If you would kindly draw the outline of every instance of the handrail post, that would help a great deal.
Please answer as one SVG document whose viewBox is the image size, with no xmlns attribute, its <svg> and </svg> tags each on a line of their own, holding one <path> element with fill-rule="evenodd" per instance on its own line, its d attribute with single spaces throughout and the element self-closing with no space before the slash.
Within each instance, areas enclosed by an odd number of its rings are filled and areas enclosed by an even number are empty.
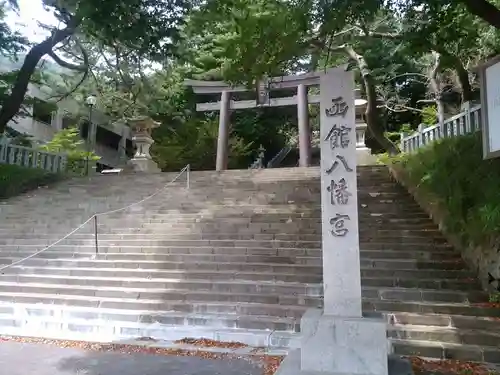
<svg viewBox="0 0 500 375">
<path fill-rule="evenodd" d="M 99 251 L 98 246 L 98 222 L 97 215 L 94 215 L 94 228 L 95 246 L 95 251 L 96 255 L 97 255 Z"/>
<path fill-rule="evenodd" d="M 407 152 L 405 139 L 407 135 L 404 131 L 400 133 L 400 150 L 403 152 Z"/>
<path fill-rule="evenodd" d="M 424 146 L 426 140 L 424 135 L 425 125 L 421 123 L 418 127 L 419 143 L 418 148 L 420 148 Z"/>
<path fill-rule="evenodd" d="M 186 184 L 187 182 L 187 189 L 190 189 L 190 164 L 188 164 L 186 169 L 187 177 Z"/>
</svg>

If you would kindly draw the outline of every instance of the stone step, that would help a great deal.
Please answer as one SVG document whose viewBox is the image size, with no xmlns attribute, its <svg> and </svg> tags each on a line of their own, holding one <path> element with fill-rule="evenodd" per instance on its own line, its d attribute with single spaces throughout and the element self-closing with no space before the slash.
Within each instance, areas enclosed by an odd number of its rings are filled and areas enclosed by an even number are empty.
<svg viewBox="0 0 500 375">
<path fill-rule="evenodd" d="M 21 264 L 7 268 L 3 272 L 7 274 L 19 273 L 26 274 L 72 276 L 87 277 L 115 277 L 132 278 L 137 277 L 154 279 L 159 278 L 201 279 L 216 280 L 250 280 L 255 281 L 259 280 L 291 282 L 318 283 L 322 281 L 322 272 L 317 272 L 318 266 L 303 266 L 297 267 L 293 265 L 272 266 L 262 265 L 263 270 L 273 266 L 283 271 L 271 273 L 266 271 L 261 272 L 255 271 L 244 271 L 235 269 L 231 270 L 225 269 L 221 266 L 217 269 L 210 264 L 211 269 L 203 270 L 192 268 L 192 269 L 180 262 L 173 265 L 185 268 L 159 269 L 119 268 L 113 267 L 109 268 L 83 267 L 67 267 L 29 266 Z M 372 268 L 365 269 L 361 268 L 361 278 L 391 278 L 399 280 L 433 279 L 470 280 L 473 274 L 469 271 L 463 270 L 436 270 L 428 269 L 388 270 Z M 298 273 L 299 270 L 308 270 L 310 273 Z M 185 269 L 189 269 L 188 274 Z"/>
<path fill-rule="evenodd" d="M 159 232 L 156 228 L 134 227 L 129 227 L 126 225 L 115 226 L 110 228 L 100 225 L 98 231 L 99 233 L 108 234 L 120 234 L 125 233 L 146 235 L 160 233 L 194 233 L 198 232 L 203 233 L 213 233 L 218 231 L 222 231 L 226 232 L 235 231 L 239 233 L 260 233 L 283 234 L 285 229 L 289 234 L 292 230 L 298 234 L 317 234 L 321 233 L 321 225 L 318 223 L 311 227 L 295 226 L 288 224 L 281 226 L 275 225 L 271 226 L 267 224 L 250 224 L 245 227 L 240 227 L 223 224 L 214 223 L 197 226 L 195 223 L 191 225 L 164 225 Z M 360 223 L 360 231 L 363 233 L 370 233 L 374 231 L 385 230 L 389 227 L 397 231 L 436 231 L 436 225 L 428 220 L 418 223 L 406 222 L 376 222 L 368 220 Z M 29 238 L 33 237 L 40 238 L 37 234 L 56 233 L 63 231 L 58 238 L 61 238 L 72 230 L 78 226 L 66 229 L 59 227 L 50 229 L 33 227 L 5 229 L 0 230 L 0 236 L 3 238 L 12 235 L 16 238 Z M 79 230 L 78 233 L 85 234 L 94 234 L 94 228 L 90 226 L 86 226 Z"/>
<path fill-rule="evenodd" d="M 269 233 L 282 234 L 284 229 L 289 231 L 292 229 L 297 233 L 309 234 L 314 233 L 320 233 L 321 226 L 319 222 L 311 226 L 292 226 L 293 221 L 280 226 L 258 223 L 251 223 L 243 227 L 218 222 L 208 223 L 204 225 L 195 225 L 198 223 L 172 225 L 174 224 L 166 224 L 161 226 L 164 232 L 167 229 L 170 234 L 180 230 L 182 233 L 194 231 L 208 232 L 219 231 L 227 231 L 234 230 L 240 233 L 247 231 L 250 233 Z M 421 231 L 436 230 L 436 225 L 429 220 L 407 221 L 374 220 L 371 218 L 360 220 L 360 229 L 362 232 L 371 231 L 386 230 L 388 226 L 394 230 L 406 231 L 404 230 Z M 131 227 L 124 225 L 109 227 L 103 225 L 99 225 L 99 233 L 124 233 L 122 232 L 148 234 L 158 233 L 155 228 L 143 227 Z M 32 227 L 30 231 L 16 232 L 17 233 L 35 233 L 46 232 L 46 229 L 34 230 Z M 94 229 L 89 227 L 78 232 L 81 233 L 93 233 Z M 13 229 L 4 233 L 11 233 L 17 229 Z M 221 222 L 225 219 L 219 219 Z"/>
<path fill-rule="evenodd" d="M 233 301 L 213 302 L 208 300 L 195 302 L 182 300 L 169 300 L 161 299 L 153 300 L 130 298 L 95 297 L 89 296 L 67 295 L 58 295 L 35 293 L 9 293 L 0 291 L 0 301 L 8 303 L 33 304 L 60 305 L 65 305 L 74 307 L 78 307 L 148 311 L 172 311 L 192 313 L 232 314 L 245 315 L 263 315 L 279 317 L 289 317 L 300 318 L 308 307 L 305 305 L 287 305 L 256 303 L 240 301 Z M 317 305 L 322 302 L 319 300 L 310 300 Z M 212 294 L 206 293 L 207 298 Z"/>
<path fill-rule="evenodd" d="M 436 279 L 441 280 L 445 279 L 450 281 L 455 280 L 475 280 L 474 273 L 468 270 L 463 269 L 453 270 L 429 269 L 402 269 L 394 270 L 367 268 L 365 269 L 361 268 L 361 276 L 364 278 L 385 278 L 383 279 L 391 278 L 399 280 L 423 280 Z"/>
<path fill-rule="evenodd" d="M 43 318 L 51 321 L 53 310 L 59 308 L 60 312 L 59 319 L 66 322 L 81 322 L 92 323 L 105 322 L 110 325 L 125 326 L 135 323 L 158 325 L 168 325 L 168 328 L 185 327 L 229 328 L 236 329 L 259 330 L 294 332 L 299 332 L 300 319 L 289 317 L 275 317 L 254 315 L 250 316 L 225 314 L 198 313 L 186 313 L 171 311 L 132 311 L 118 309 L 90 308 L 72 308 L 64 306 L 55 306 L 52 310 L 51 305 L 26 305 L 24 311 L 27 316 L 34 320 Z M 18 320 L 27 319 L 22 315 L 17 317 L 13 316 L 20 310 L 17 306 L 13 308 L 7 304 L 0 304 L 0 327 L 3 319 Z"/>
<path fill-rule="evenodd" d="M 166 270 L 121 269 L 117 268 L 87 268 L 79 267 L 75 268 L 45 267 L 35 267 L 18 265 L 7 268 L 3 272 L 6 274 L 15 274 L 20 273 L 44 276 L 45 275 L 73 276 L 78 277 L 99 277 L 144 278 L 157 279 L 155 278 L 180 279 L 233 280 L 264 281 L 289 282 L 310 283 L 318 283 L 322 281 L 322 274 L 281 273 L 230 271 L 224 270 L 212 271 L 190 270 L 188 274 L 183 270 L 176 269 Z M 451 271 L 439 271 L 442 273 Z"/>
<path fill-rule="evenodd" d="M 197 240 L 170 239 L 166 240 L 99 240 L 99 245 L 104 247 L 111 246 L 147 246 L 149 247 L 158 245 L 176 247 L 176 246 L 189 247 L 249 247 L 274 248 L 318 248 L 322 245 L 320 241 L 298 241 L 276 240 L 268 240 L 264 241 L 258 240 Z M 34 239 L 28 239 L 24 241 L 22 240 L 15 241 L 17 246 L 30 247 L 34 247 L 42 245 L 48 245 L 52 243 L 51 241 L 38 240 Z M 81 246 L 85 245 L 90 246 L 94 245 L 94 239 L 82 240 L 77 240 L 69 238 L 63 241 L 65 246 Z M 411 246 L 411 242 L 407 245 Z"/>
<path fill-rule="evenodd" d="M 292 273 L 297 272 L 307 274 L 322 274 L 321 262 L 306 258 L 294 263 L 292 259 L 274 258 L 270 257 L 262 258 L 263 262 L 234 261 L 229 257 L 224 261 L 216 259 L 207 261 L 195 260 L 189 263 L 190 257 L 184 257 L 178 261 L 170 260 L 159 260 L 143 259 L 137 260 L 125 259 L 121 260 L 96 258 L 90 256 L 86 258 L 73 257 L 69 258 L 31 258 L 24 261 L 20 266 L 43 267 L 66 267 L 105 269 L 136 269 L 157 271 L 162 270 L 179 270 L 228 271 Z M 373 260 L 361 259 L 361 270 L 374 269 L 385 271 L 410 271 L 417 270 L 428 271 L 433 270 L 460 271 L 464 270 L 464 263 L 460 260 L 442 261 L 438 262 L 432 261 L 423 261 L 412 259 L 381 259 Z M 0 264 L 7 265 L 23 258 L 19 257 L 9 258 L 0 256 Z"/>
<path fill-rule="evenodd" d="M 228 271 L 284 273 L 322 274 L 321 266 L 304 264 L 254 263 L 206 262 L 199 262 L 189 263 L 182 261 L 178 262 L 168 261 L 150 261 L 142 260 L 140 261 L 118 260 L 82 259 L 75 258 L 71 259 L 41 259 L 31 258 L 23 262 L 21 267 L 41 267 L 64 268 L 73 267 L 77 268 L 110 269 L 133 269 L 158 271 L 163 270 L 182 270 L 187 271 L 191 270 L 202 271 Z M 2 258 L 2 264 L 10 264 L 14 259 L 8 259 Z"/>
<path fill-rule="evenodd" d="M 160 246 L 167 247 L 226 247 L 266 248 L 270 249 L 285 248 L 295 248 L 318 249 L 321 247 L 320 241 L 292 241 L 272 240 L 268 241 L 250 240 L 180 240 L 99 240 L 99 247 L 105 248 L 112 247 L 145 247 L 152 248 Z M 408 250 L 417 251 L 424 251 L 433 249 L 437 251 L 442 251 L 448 249 L 453 249 L 451 245 L 444 243 L 419 242 L 418 240 L 399 241 L 377 239 L 369 242 L 361 242 L 360 245 L 363 250 L 397 249 L 403 246 Z M 10 249 L 23 248 L 28 251 L 31 248 L 36 251 L 41 247 L 52 244 L 52 241 L 34 240 L 19 241 L 14 245 L 0 245 L 0 249 Z M 95 246 L 95 241 L 92 239 L 82 240 L 65 239 L 63 244 L 67 247 Z M 56 245 L 59 247 L 63 245 Z"/>
<path fill-rule="evenodd" d="M 378 250 L 386 248 L 391 250 L 399 248 L 403 246 L 408 250 L 415 251 L 424 251 L 433 249 L 437 251 L 452 250 L 453 248 L 452 246 L 446 243 L 428 243 L 415 241 L 407 242 L 393 242 L 385 240 L 376 240 L 378 241 L 364 242 L 359 245 L 365 250 Z"/>
<path fill-rule="evenodd" d="M 199 211 L 195 214 L 171 213 L 162 214 L 155 211 L 149 215 L 141 216 L 131 213 L 117 217 L 99 216 L 99 225 L 105 225 L 134 223 L 187 224 L 209 222 L 219 220 L 224 220 L 224 224 L 228 222 L 233 225 L 244 224 L 269 223 L 289 223 L 293 222 L 308 223 L 321 223 L 321 218 L 317 212 L 292 212 L 284 214 L 282 213 L 278 214 L 268 213 L 257 216 L 253 212 L 247 215 L 240 211 L 236 218 L 232 212 L 217 211 L 207 212 Z M 385 212 L 377 209 L 374 205 L 373 207 L 360 208 L 359 216 L 361 221 L 370 219 L 371 221 L 384 220 L 395 222 L 414 222 L 429 221 L 429 217 L 425 212 L 418 210 L 399 211 L 395 210 L 389 206 L 385 207 Z M 58 229 L 56 224 L 63 224 L 67 222 L 59 217 L 49 222 L 47 218 L 33 219 L 26 218 L 17 220 L 22 221 L 23 225 L 34 225 L 38 228 L 54 227 L 54 229 Z M 0 227 L 1 230 L 13 228 L 16 223 L 3 222 Z M 78 218 L 74 223 L 82 224 L 90 215 L 86 217 Z"/>
<path fill-rule="evenodd" d="M 231 248 L 202 247 L 196 248 L 171 248 L 158 246 L 148 249 L 137 247 L 121 247 L 114 251 L 112 247 L 101 248 L 97 259 L 120 260 L 139 260 L 174 261 L 178 260 L 193 261 L 219 260 L 236 261 L 250 261 L 252 257 L 266 259 L 262 262 L 305 262 L 321 260 L 322 253 L 320 249 L 280 249 L 272 250 L 264 248 L 241 248 L 237 247 Z M 406 260 L 411 259 L 425 261 L 437 260 L 435 261 L 457 261 L 461 259 L 459 254 L 450 250 L 438 251 L 413 251 L 402 248 L 398 250 L 360 250 L 362 260 L 378 260 L 383 259 Z M 57 246 L 38 254 L 36 258 L 49 259 L 66 258 L 83 258 L 95 256 L 95 248 L 92 246 L 73 248 Z M 24 258 L 34 253 L 23 249 L 8 250 L 2 249 L 0 257 L 9 258 Z"/>
<path fill-rule="evenodd" d="M 403 356 L 417 356 L 437 359 L 481 362 L 495 364 L 500 364 L 500 349 L 493 347 L 484 347 L 473 345 L 454 344 L 450 343 L 429 341 L 424 341 L 397 339 L 391 339 L 395 354 Z"/>
<path fill-rule="evenodd" d="M 137 228 L 127 228 L 121 227 L 116 228 L 112 231 L 107 231 L 99 230 L 98 233 L 102 236 L 130 238 L 144 238 L 174 234 L 182 234 L 186 233 L 199 234 L 211 234 L 212 232 L 198 228 L 181 228 L 174 230 L 169 230 L 166 234 L 165 232 L 155 233 L 150 233 L 145 231 L 141 232 L 137 232 Z M 360 227 L 360 236 L 373 235 L 392 237 L 401 237 L 401 236 L 430 238 L 431 237 L 442 237 L 441 233 L 436 227 L 428 229 L 375 229 Z M 53 239 L 58 239 L 66 235 L 66 231 L 62 231 L 48 233 L 44 230 L 36 233 L 30 232 L 25 232 L 5 231 L 0 233 L 7 235 L 8 233 L 10 239 L 24 239 L 28 238 Z M 94 234 L 93 228 L 88 228 L 92 230 L 84 231 L 78 231 L 70 237 L 74 238 L 84 238 Z M 309 229 L 304 229 L 294 232 L 298 234 L 316 234 L 316 231 Z M 281 236 L 287 235 L 291 232 L 273 233 L 273 234 Z M 218 234 L 222 234 L 220 231 Z"/>
<path fill-rule="evenodd" d="M 312 216 L 307 213 L 296 215 L 291 213 L 287 215 L 275 215 L 271 214 L 258 217 L 246 216 L 241 212 L 239 217 L 234 217 L 233 213 L 225 213 L 220 211 L 218 215 L 212 214 L 208 214 L 198 211 L 198 215 L 184 215 L 180 213 L 173 215 L 171 213 L 164 215 L 158 214 L 145 217 L 141 217 L 129 214 L 119 218 L 111 218 L 104 216 L 100 216 L 98 221 L 100 226 L 109 226 L 118 225 L 125 228 L 129 224 L 163 224 L 167 225 L 184 224 L 216 223 L 225 225 L 229 224 L 234 225 L 281 223 L 287 224 L 297 222 L 308 224 L 317 224 L 321 222 L 320 216 Z M 416 223 L 429 222 L 429 217 L 421 211 L 416 211 L 398 212 L 387 207 L 386 211 L 371 209 L 365 212 L 365 209 L 360 209 L 360 213 L 359 217 L 361 222 L 365 221 L 370 223 L 383 222 L 381 221 L 396 223 Z M 23 226 L 33 225 L 36 229 L 44 229 L 51 228 L 61 231 L 60 225 L 69 226 L 68 222 L 59 218 L 48 221 L 48 218 L 36 220 L 25 219 L 15 220 L 9 219 L 9 222 L 2 222 L 0 230 L 13 229 L 17 229 L 19 223 Z M 79 217 L 70 225 L 73 227 L 80 225 L 92 215 Z"/>
<path fill-rule="evenodd" d="M 83 289 L 88 288 L 126 289 L 127 288 L 149 290 L 159 289 L 205 291 L 230 293 L 255 293 L 289 295 L 305 295 L 315 297 L 322 295 L 322 284 L 311 284 L 291 282 L 284 283 L 260 281 L 227 280 L 219 280 L 209 281 L 201 279 L 154 279 L 128 278 L 126 279 L 114 277 L 102 278 L 85 278 L 83 281 L 81 278 L 66 276 L 54 276 L 48 275 L 43 277 L 36 275 L 4 275 L 0 275 L 0 285 L 7 287 L 17 286 L 22 289 L 25 285 L 29 290 L 35 288 L 39 285 L 41 289 L 48 288 L 61 288 L 63 291 L 67 288 L 82 288 L 83 294 L 88 293 Z"/>
<path fill-rule="evenodd" d="M 495 332 L 499 332 L 500 325 L 500 321 L 496 318 L 457 315 L 435 314 L 424 314 L 414 313 L 396 312 L 394 313 L 387 314 L 388 324 L 418 326 L 425 326 L 427 325 L 452 329 L 481 330 Z"/>
<path fill-rule="evenodd" d="M 265 241 L 270 243 L 284 241 L 298 243 L 308 243 L 313 248 L 318 246 L 318 242 L 322 237 L 318 234 L 303 234 L 293 233 L 287 234 L 257 233 L 259 234 L 239 233 L 228 234 L 226 233 L 197 233 L 150 235 L 121 236 L 117 235 L 110 235 L 98 233 L 98 242 L 104 246 L 115 245 L 133 245 L 137 243 L 141 243 L 152 246 L 156 244 L 160 245 L 166 242 L 177 241 L 213 241 L 254 241 L 260 244 Z M 360 241 L 361 245 L 369 243 L 400 244 L 446 245 L 446 240 L 444 237 L 406 236 L 399 236 L 377 235 L 376 232 L 371 235 L 367 234 L 360 236 Z M 43 238 L 22 238 L 12 239 L 8 238 L 0 239 L 0 247 L 4 245 L 31 246 L 50 245 L 62 238 L 63 237 Z M 95 235 L 90 233 L 86 235 L 73 235 L 59 242 L 66 245 L 72 245 L 77 246 L 95 244 Z"/>
<path fill-rule="evenodd" d="M 115 277 L 111 276 L 105 277 L 86 277 L 83 281 L 80 277 L 48 275 L 21 274 L 6 274 L 0 275 L 0 281 L 5 282 L 34 283 L 73 285 L 87 285 L 117 287 L 145 287 L 158 288 L 162 287 L 169 288 L 186 285 L 186 288 L 202 290 L 221 288 L 225 290 L 240 291 L 239 287 L 260 290 L 279 290 L 284 293 L 290 290 L 297 294 L 318 295 L 322 293 L 321 283 L 310 284 L 290 282 L 285 283 L 281 282 L 252 280 L 253 281 L 235 280 L 219 280 L 181 279 L 168 279 L 156 278 L 152 279 L 137 277 L 131 278 Z M 474 280 L 419 279 L 404 279 L 365 277 L 360 281 L 364 287 L 391 288 L 389 287 L 404 288 L 445 290 L 475 291 L 482 292 L 480 285 Z"/>
<path fill-rule="evenodd" d="M 233 225 L 251 224 L 260 223 L 289 223 L 293 222 L 308 223 L 320 223 L 322 217 L 307 213 L 303 215 L 294 213 L 277 215 L 271 214 L 267 214 L 260 216 L 245 216 L 242 212 L 239 217 L 235 217 L 231 214 L 225 214 L 220 211 L 218 216 L 201 213 L 197 215 L 182 216 L 184 214 L 177 214 L 177 216 L 170 214 L 164 216 L 160 214 L 152 215 L 144 218 L 134 216 L 127 219 L 125 218 L 109 219 L 105 217 L 99 217 L 99 222 L 103 225 L 109 225 L 115 223 L 130 223 L 167 224 L 178 223 L 187 224 L 208 222 L 216 220 L 224 220 Z M 428 215 L 421 211 L 412 210 L 404 211 L 398 211 L 385 206 L 385 212 L 374 207 L 368 207 L 359 209 L 359 218 L 365 220 L 369 219 L 376 220 L 411 221 L 422 219 L 430 220 Z"/>
<path fill-rule="evenodd" d="M 202 301 L 231 302 L 245 302 L 269 304 L 302 305 L 315 307 L 321 304 L 321 287 L 317 285 L 298 289 L 294 283 L 289 289 L 287 285 L 278 285 L 278 288 L 250 287 L 242 288 L 240 283 L 233 288 L 231 283 L 215 283 L 212 288 L 196 289 L 189 283 L 181 283 L 173 288 L 169 287 L 154 288 L 149 285 L 136 287 L 127 286 L 123 287 L 84 285 L 71 285 L 35 283 L 22 283 L 0 281 L 2 292 L 20 294 L 24 293 L 63 296 L 87 296 L 107 298 L 130 298 L 152 300 L 177 300 L 198 302 Z M 393 287 L 389 288 L 368 287 L 364 286 L 362 290 L 363 298 L 372 299 L 380 299 L 386 301 L 410 301 L 464 303 L 485 302 L 489 296 L 485 293 L 478 291 L 470 291 L 466 292 L 450 290 L 444 291 L 410 289 Z"/>
<path fill-rule="evenodd" d="M 405 312 L 403 313 L 432 314 L 457 315 L 476 317 L 485 317 L 500 318 L 500 309 L 493 307 L 485 307 L 484 305 L 472 303 L 472 304 L 463 303 L 408 301 L 384 301 L 377 299 L 363 299 L 363 311 L 372 311 L 394 313 Z"/>
<path fill-rule="evenodd" d="M 449 289 L 453 290 L 470 291 L 482 291 L 480 283 L 475 279 L 461 279 L 457 280 L 449 279 L 445 279 L 406 278 L 408 279 L 385 277 L 387 278 L 379 277 L 363 277 L 361 280 L 363 286 L 384 287 L 398 287 L 403 288 L 426 289 L 442 290 L 445 291 Z"/>
<path fill-rule="evenodd" d="M 76 298 L 98 298 L 101 304 L 109 300 L 116 302 L 121 299 L 143 301 L 180 301 L 187 303 L 246 303 L 272 305 L 287 305 L 309 307 L 322 307 L 322 298 L 318 296 L 298 295 L 291 293 L 285 294 L 257 292 L 253 293 L 247 292 L 238 292 L 215 290 L 165 289 L 125 288 L 110 287 L 49 285 L 39 284 L 21 284 L 1 282 L 2 287 L 0 299 L 6 300 L 10 297 L 10 302 L 15 302 L 18 297 L 28 296 L 45 296 L 39 301 L 43 303 L 44 299 L 54 300 L 61 298 L 69 299 Z"/>
<path fill-rule="evenodd" d="M 495 348 L 499 346 L 500 342 L 500 333 L 496 332 L 477 330 L 453 329 L 445 327 L 434 326 L 419 326 L 397 325 L 398 324 L 392 326 L 388 332 L 390 338 L 401 340 L 411 340 L 422 341 L 441 342 L 457 344 L 483 346 Z"/>
<path fill-rule="evenodd" d="M 291 280 L 286 282 L 270 280 L 254 280 L 226 279 L 207 280 L 191 278 L 143 278 L 139 276 L 133 277 L 115 277 L 111 275 L 100 277 L 77 277 L 66 275 L 41 275 L 21 273 L 17 274 L 0 274 L 0 282 L 36 283 L 72 285 L 87 285 L 117 287 L 145 287 L 158 288 L 163 287 L 168 288 L 186 285 L 186 288 L 202 290 L 221 288 L 225 290 L 232 290 L 237 291 L 241 288 L 260 290 L 273 290 L 285 292 L 291 290 L 295 293 L 299 293 L 310 295 L 318 295 L 322 293 L 321 280 L 317 283 L 298 283 Z M 364 277 L 361 284 L 365 287 L 388 288 L 392 287 L 422 289 L 472 291 L 482 292 L 481 288 L 476 280 L 419 279 L 403 279 L 372 277 Z"/>
<path fill-rule="evenodd" d="M 177 300 L 161 298 L 155 299 L 128 298 L 100 297 L 73 295 L 60 295 L 36 293 L 11 293 L 0 291 L 0 301 L 13 303 L 32 304 L 53 304 L 80 307 L 108 308 L 129 310 L 172 311 L 195 313 L 212 313 L 250 315 L 264 315 L 280 317 L 289 317 L 300 318 L 309 306 L 321 307 L 321 300 L 316 298 L 285 296 L 279 297 L 284 304 L 288 301 L 294 302 L 290 305 L 273 303 L 272 304 L 249 302 L 253 297 L 260 300 L 277 298 L 275 296 L 257 295 L 221 295 L 218 301 L 213 301 L 210 297 L 214 293 L 197 293 L 199 300 L 195 301 Z M 466 303 L 456 303 L 411 301 L 384 301 L 365 298 L 363 302 L 363 311 L 391 312 L 398 311 L 398 307 L 420 306 L 419 309 L 428 311 L 413 311 L 407 308 L 401 311 L 405 312 L 435 313 L 455 315 L 494 317 L 500 316 L 500 310 L 492 308 L 480 308 Z M 300 299 L 302 303 L 301 306 L 295 303 Z M 448 312 L 438 310 L 450 310 Z"/>
<path fill-rule="evenodd" d="M 313 231 L 309 230 L 304 233 L 297 231 L 285 233 L 254 233 L 243 231 L 228 233 L 205 231 L 198 229 L 183 229 L 170 230 L 166 233 L 148 233 L 133 231 L 127 232 L 118 230 L 122 228 L 117 228 L 116 232 L 102 232 L 98 231 L 99 239 L 108 240 L 117 239 L 121 240 L 154 239 L 162 239 L 174 236 L 197 236 L 201 239 L 206 239 L 211 236 L 225 236 L 229 239 L 233 236 L 249 236 L 249 238 L 259 238 L 265 240 L 284 240 L 292 236 L 296 237 L 299 236 L 305 240 L 318 240 L 320 234 Z M 384 230 L 362 229 L 359 234 L 361 239 L 375 238 L 397 238 L 428 239 L 443 240 L 443 236 L 436 230 L 423 231 L 413 230 Z M 19 240 L 29 240 L 34 239 L 52 241 L 56 241 L 65 236 L 67 233 L 24 233 L 14 234 L 10 233 L 8 238 L 2 238 L 2 243 L 6 244 L 15 243 Z M 71 235 L 70 239 L 85 239 L 94 238 L 94 233 L 89 231 L 85 232 L 79 231 Z"/>
</svg>

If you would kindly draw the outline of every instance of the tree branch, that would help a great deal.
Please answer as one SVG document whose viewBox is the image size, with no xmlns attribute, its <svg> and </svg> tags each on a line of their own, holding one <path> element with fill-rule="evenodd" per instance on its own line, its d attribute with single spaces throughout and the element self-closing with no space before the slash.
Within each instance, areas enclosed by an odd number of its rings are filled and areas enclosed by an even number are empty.
<svg viewBox="0 0 500 375">
<path fill-rule="evenodd" d="M 58 44 L 75 33 L 76 29 L 80 24 L 82 19 L 80 16 L 75 16 L 69 21 L 64 29 L 60 29 L 54 30 L 50 36 L 40 43 L 33 46 L 27 54 L 17 76 L 10 95 L 5 102 L 0 110 L 0 132 L 3 132 L 9 121 L 19 112 L 26 94 L 30 80 L 36 69 L 36 67 L 43 56 L 47 54 Z"/>
<path fill-rule="evenodd" d="M 500 10 L 488 0 L 459 0 L 466 7 L 468 11 L 477 16 L 496 28 L 500 30 Z"/>
<path fill-rule="evenodd" d="M 90 68 L 89 63 L 89 57 L 87 52 L 81 43 L 77 40 L 75 41 L 80 50 L 81 50 L 84 62 L 83 65 L 85 69 L 81 78 L 77 84 L 73 87 L 73 89 L 66 93 L 57 100 L 58 103 L 73 94 L 85 81 L 88 77 Z"/>
<path fill-rule="evenodd" d="M 64 60 L 60 57 L 53 51 L 52 50 L 47 53 L 47 54 L 59 65 L 68 69 L 82 72 L 86 72 L 88 68 L 87 64 L 78 65 L 68 62 Z"/>
<path fill-rule="evenodd" d="M 423 113 L 424 111 L 420 109 L 399 104 L 394 107 L 390 107 L 389 105 L 385 104 L 378 107 L 381 108 L 385 108 L 390 111 L 392 112 L 401 113 L 409 111 L 414 111 L 419 113 Z"/>
</svg>

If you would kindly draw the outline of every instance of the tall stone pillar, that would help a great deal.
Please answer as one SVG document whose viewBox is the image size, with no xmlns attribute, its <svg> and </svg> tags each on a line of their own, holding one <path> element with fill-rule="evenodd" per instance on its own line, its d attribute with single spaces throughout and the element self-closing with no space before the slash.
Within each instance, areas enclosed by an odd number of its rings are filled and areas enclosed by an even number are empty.
<svg viewBox="0 0 500 375">
<path fill-rule="evenodd" d="M 307 87 L 303 84 L 298 85 L 297 96 L 298 104 L 297 102 L 298 124 L 299 148 L 299 167 L 306 167 L 310 166 L 311 160 L 311 140 L 309 122 L 308 104 Z"/>
<path fill-rule="evenodd" d="M 222 91 L 221 96 L 221 104 L 219 118 L 218 142 L 217 146 L 216 169 L 218 171 L 226 170 L 228 165 L 228 148 L 230 120 L 230 91 Z"/>
<path fill-rule="evenodd" d="M 354 81 L 353 72 L 346 72 L 342 67 L 327 70 L 320 78 L 321 144 L 322 257 L 323 263 L 324 309 L 309 309 L 301 319 L 301 329 L 302 337 L 300 348 L 290 353 L 277 371 L 276 375 L 387 375 L 389 367 L 388 360 L 388 347 L 386 335 L 386 322 L 380 318 L 365 318 L 362 314 L 359 238 L 358 227 L 358 208 L 356 162 L 356 135 L 355 120 Z"/>
</svg>

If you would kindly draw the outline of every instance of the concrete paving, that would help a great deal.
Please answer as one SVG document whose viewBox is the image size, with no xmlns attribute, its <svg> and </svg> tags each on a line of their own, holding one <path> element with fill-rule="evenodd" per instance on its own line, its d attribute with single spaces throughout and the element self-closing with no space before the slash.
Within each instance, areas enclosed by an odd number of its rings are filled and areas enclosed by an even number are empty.
<svg viewBox="0 0 500 375">
<path fill-rule="evenodd" d="M 117 352 L 96 352 L 73 348 L 60 348 L 56 346 L 33 343 L 21 343 L 20 342 L 0 342 L 0 374 L 19 375 L 154 375 L 261 375 L 263 370 L 258 365 L 243 359 L 207 359 L 196 357 L 169 356 L 138 353 L 128 354 Z"/>
</svg>

